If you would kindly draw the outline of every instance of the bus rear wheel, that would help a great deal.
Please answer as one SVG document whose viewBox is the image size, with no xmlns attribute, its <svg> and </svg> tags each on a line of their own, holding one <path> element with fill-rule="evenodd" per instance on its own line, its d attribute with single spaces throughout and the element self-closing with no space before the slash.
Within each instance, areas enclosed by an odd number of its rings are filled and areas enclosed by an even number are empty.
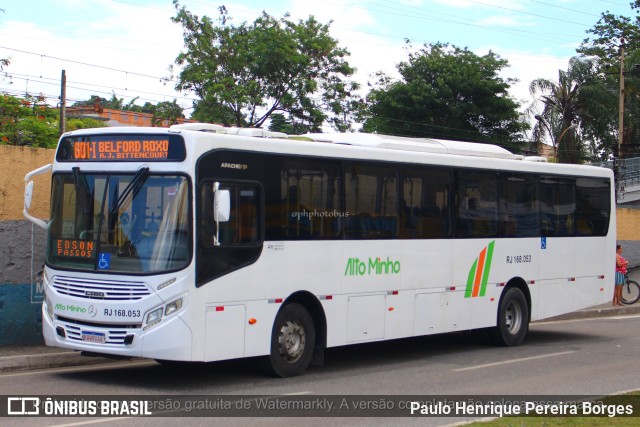
<svg viewBox="0 0 640 427">
<path fill-rule="evenodd" d="M 497 317 L 497 326 L 489 330 L 491 339 L 495 344 L 505 346 L 517 346 L 521 344 L 528 330 L 529 324 L 529 308 L 525 297 L 522 291 L 517 288 L 513 287 L 507 289 L 500 301 Z"/>
<path fill-rule="evenodd" d="M 270 355 L 268 357 L 268 363 L 266 367 L 269 373 L 284 378 L 302 374 L 311 362 L 315 345 L 315 334 L 314 323 L 308 311 L 302 306 L 294 302 L 283 307 L 276 317 L 272 331 Z"/>
</svg>

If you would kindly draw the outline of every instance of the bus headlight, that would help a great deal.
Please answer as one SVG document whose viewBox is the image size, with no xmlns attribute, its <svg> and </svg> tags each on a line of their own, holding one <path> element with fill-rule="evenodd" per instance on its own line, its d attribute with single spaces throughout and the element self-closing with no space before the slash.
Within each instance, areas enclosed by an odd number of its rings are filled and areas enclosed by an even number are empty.
<svg viewBox="0 0 640 427">
<path fill-rule="evenodd" d="M 183 304 L 183 298 L 181 297 L 162 306 L 158 307 L 147 313 L 145 317 L 145 325 L 143 328 L 145 331 L 155 326 L 161 322 L 164 314 L 165 318 L 177 312 L 182 308 Z"/>
<path fill-rule="evenodd" d="M 161 320 L 164 307 L 161 307 L 154 310 L 147 314 L 146 319 L 146 321 L 147 325 L 154 324 L 157 322 Z"/>
<path fill-rule="evenodd" d="M 167 304 L 165 309 L 164 316 L 168 316 L 177 311 L 182 307 L 182 298 L 180 298 Z"/>
</svg>

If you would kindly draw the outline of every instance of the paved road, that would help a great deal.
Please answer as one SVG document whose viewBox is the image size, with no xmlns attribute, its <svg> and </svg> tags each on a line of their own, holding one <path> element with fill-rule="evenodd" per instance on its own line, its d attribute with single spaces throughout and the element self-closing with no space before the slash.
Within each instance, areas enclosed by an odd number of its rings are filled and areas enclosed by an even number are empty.
<svg viewBox="0 0 640 427">
<path fill-rule="evenodd" d="M 634 315 L 541 323 L 533 324 L 524 346 L 512 348 L 499 348 L 480 343 L 472 335 L 464 334 L 431 337 L 340 348 L 328 351 L 325 368 L 311 368 L 306 375 L 297 378 L 277 379 L 264 377 L 250 360 L 191 366 L 187 369 L 171 369 L 146 361 L 0 374 L 0 387 L 4 394 L 28 395 L 32 394 L 115 395 L 159 395 L 167 397 L 186 394 L 211 396 L 254 395 L 276 396 L 281 395 L 442 395 L 604 395 L 638 388 L 640 376 L 628 367 L 640 352 L 640 316 Z M 446 425 L 457 420 L 450 418 L 413 419 L 409 418 L 314 418 L 304 420 L 306 425 Z M 230 418 L 220 419 L 186 418 L 180 421 L 185 425 L 299 425 L 303 420 L 287 418 Z M 35 426 L 95 423 L 97 419 L 29 419 L 9 418 L 3 425 Z M 176 420 L 168 418 L 131 418 L 122 420 L 106 419 L 108 425 L 136 426 L 175 425 Z"/>
</svg>

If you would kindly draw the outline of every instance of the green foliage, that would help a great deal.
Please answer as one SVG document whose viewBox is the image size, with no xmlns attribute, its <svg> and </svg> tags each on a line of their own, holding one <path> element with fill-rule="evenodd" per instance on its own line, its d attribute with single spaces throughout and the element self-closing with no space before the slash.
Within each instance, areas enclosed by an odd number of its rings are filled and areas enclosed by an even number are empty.
<svg viewBox="0 0 640 427">
<path fill-rule="evenodd" d="M 567 71 L 559 70 L 557 82 L 544 79 L 535 79 L 529 87 L 533 96 L 540 94 L 540 101 L 543 107 L 541 113 L 535 116 L 537 122 L 534 127 L 534 138 L 542 140 L 546 134 L 553 144 L 559 163 L 581 163 L 587 160 L 598 160 L 595 153 L 603 152 L 603 143 L 612 143 L 607 137 L 612 135 L 614 121 L 610 121 L 611 111 L 616 111 L 617 100 L 610 90 L 610 86 L 597 71 L 597 62 L 579 58 L 572 58 Z M 585 140 L 590 142 L 589 147 L 584 144 Z M 532 106 L 530 112 L 531 116 L 535 110 Z M 577 131 L 580 124 L 580 132 Z"/>
<path fill-rule="evenodd" d="M 66 121 L 65 130 L 70 131 L 81 129 L 94 128 L 105 127 L 108 125 L 104 121 L 91 118 L 71 118 Z"/>
<path fill-rule="evenodd" d="M 150 107 L 147 112 L 152 113 L 153 115 L 152 122 L 154 126 L 163 126 L 165 121 L 167 125 L 177 124 L 179 118 L 185 118 L 181 107 L 177 103 L 174 98 L 173 102 L 161 102 Z"/>
<path fill-rule="evenodd" d="M 290 120 L 311 128 L 319 128 L 325 120 L 342 130 L 350 128 L 352 102 L 358 99 L 355 92 L 359 86 L 348 79 L 355 72 L 344 59 L 350 54 L 329 36 L 329 26 L 321 24 L 312 17 L 304 21 L 292 22 L 286 15 L 278 19 L 264 13 L 252 23 L 233 25 L 225 7 L 221 5 L 217 22 L 206 16 L 201 18 L 191 13 L 174 0 L 177 15 L 171 20 L 182 25 L 185 50 L 178 55 L 175 62 L 181 69 L 176 86 L 177 90 L 192 91 L 201 99 L 194 106 L 193 118 L 227 126 L 260 127 L 276 112 L 285 115 Z"/>
<path fill-rule="evenodd" d="M 23 146 L 28 145 L 35 147 L 52 148 L 56 146 L 58 137 L 58 113 L 46 105 L 44 97 L 35 97 L 29 96 L 24 99 L 18 98 L 5 94 L 0 94 L 0 142 L 4 144 Z"/>
<path fill-rule="evenodd" d="M 57 144 L 59 134 L 58 123 L 58 119 L 43 119 L 42 117 L 32 116 L 25 118 L 18 123 L 16 127 L 16 143 L 13 145 L 28 145 L 33 147 L 46 148 L 55 148 Z"/>
<path fill-rule="evenodd" d="M 321 132 L 321 129 L 317 127 L 307 125 L 303 123 L 297 123 L 292 120 L 287 118 L 282 114 L 278 113 L 274 113 L 271 117 L 269 128 L 270 131 L 279 132 L 283 132 L 289 135 L 301 135 L 307 133 L 312 133 Z"/>
<path fill-rule="evenodd" d="M 517 150 L 522 134 L 529 126 L 521 120 L 518 110 L 519 105 L 508 94 L 509 85 L 515 80 L 502 78 L 497 75 L 509 63 L 492 52 L 480 57 L 468 50 L 440 43 L 426 45 L 417 52 L 409 55 L 409 60 L 398 65 L 401 81 L 394 81 L 384 74 L 378 75 L 378 82 L 368 96 L 364 131 L 418 137 L 425 137 L 494 143 L 513 151 Z"/>
<path fill-rule="evenodd" d="M 57 109 L 50 108 L 45 102 L 44 97 L 35 97 L 29 96 L 23 99 L 0 93 L 0 143 L 11 145 L 47 148 L 55 148 L 59 137 L 59 113 Z M 68 119 L 65 130 L 69 131 L 84 128 L 103 127 L 107 125 L 102 121 L 90 118 L 74 119 Z"/>
<path fill-rule="evenodd" d="M 600 19 L 592 29 L 587 32 L 592 36 L 585 39 L 577 51 L 583 59 L 595 60 L 595 76 L 587 83 L 591 87 L 595 87 L 608 96 L 608 102 L 600 102 L 601 106 L 594 111 L 589 110 L 579 117 L 590 141 L 593 160 L 606 159 L 615 153 L 621 157 L 640 156 L 640 124 L 637 119 L 640 115 L 640 64 L 640 45 L 640 15 L 636 14 L 635 18 L 614 15 L 607 12 L 602 14 Z M 621 153 L 616 153 L 619 139 L 618 119 L 619 86 L 621 47 L 624 47 L 625 58 L 624 77 L 624 124 Z M 640 0 L 630 3 L 636 13 L 640 8 Z"/>
</svg>

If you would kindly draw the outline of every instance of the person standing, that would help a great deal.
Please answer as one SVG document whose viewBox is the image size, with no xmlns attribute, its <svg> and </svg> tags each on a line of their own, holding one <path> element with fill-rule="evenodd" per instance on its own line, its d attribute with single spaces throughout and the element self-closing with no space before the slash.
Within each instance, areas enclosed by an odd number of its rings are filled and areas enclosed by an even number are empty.
<svg viewBox="0 0 640 427">
<path fill-rule="evenodd" d="M 622 246 L 618 244 L 616 247 L 616 258 L 615 281 L 615 285 L 613 301 L 613 305 L 624 305 L 621 303 L 622 293 L 622 286 L 625 282 L 625 277 L 627 273 L 627 268 L 628 262 L 622 255 Z"/>
</svg>

